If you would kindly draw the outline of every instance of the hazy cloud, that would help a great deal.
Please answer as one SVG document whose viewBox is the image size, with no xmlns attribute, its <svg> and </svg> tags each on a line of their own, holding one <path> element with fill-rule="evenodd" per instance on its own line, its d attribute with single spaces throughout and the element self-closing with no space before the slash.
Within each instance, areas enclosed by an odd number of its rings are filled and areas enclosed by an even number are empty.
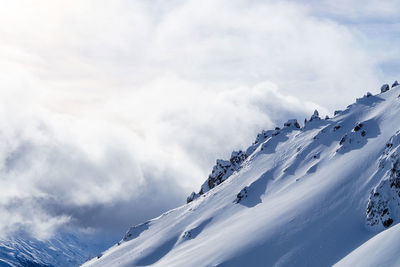
<svg viewBox="0 0 400 267">
<path fill-rule="evenodd" d="M 72 225 L 84 229 L 99 229 L 104 232 L 120 232 L 128 226 L 157 215 L 162 211 L 184 203 L 186 194 L 199 188 L 217 157 L 228 157 L 232 149 L 245 149 L 262 129 L 271 128 L 289 118 L 303 119 L 316 108 L 326 114 L 337 108 L 342 108 L 367 91 L 376 92 L 381 78 L 392 78 L 399 50 L 387 38 L 397 30 L 392 1 L 382 6 L 373 1 L 358 10 L 358 1 L 336 3 L 343 8 L 334 8 L 332 2 L 256 1 L 205 0 L 197 1 L 43 1 L 39 3 L 28 1 L 4 1 L 0 17 L 0 207 L 4 211 L 0 223 L 0 233 L 9 233 L 23 229 L 43 238 L 62 225 Z M 388 30 L 382 34 L 382 24 Z"/>
<path fill-rule="evenodd" d="M 91 112 L 75 115 L 54 112 L 27 101 L 26 107 L 31 108 L 18 110 L 19 102 L 10 102 L 4 113 L 14 110 L 14 114 L 4 117 L 1 125 L 0 182 L 2 190 L 1 203 L 6 206 L 7 216 L 16 220 L 0 221 L 9 231 L 24 229 L 40 236 L 43 227 L 48 226 L 44 233 L 49 234 L 53 228 L 67 222 L 83 228 L 101 228 L 116 232 L 127 226 L 156 215 L 162 211 L 184 203 L 186 195 L 192 190 L 196 190 L 205 178 L 217 156 L 228 157 L 232 149 L 243 149 L 253 141 L 256 133 L 265 127 L 274 127 L 274 122 L 308 113 L 317 106 L 312 103 L 303 103 L 293 97 L 282 95 L 274 84 L 268 82 L 252 87 L 245 87 L 222 90 L 207 90 L 198 85 L 180 80 L 163 78 L 127 94 L 107 100 L 96 115 Z"/>
</svg>

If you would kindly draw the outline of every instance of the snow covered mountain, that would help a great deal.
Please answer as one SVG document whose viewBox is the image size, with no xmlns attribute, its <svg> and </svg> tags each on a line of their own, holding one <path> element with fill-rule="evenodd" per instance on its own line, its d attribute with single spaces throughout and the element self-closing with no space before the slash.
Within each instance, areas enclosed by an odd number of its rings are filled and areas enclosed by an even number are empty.
<svg viewBox="0 0 400 267">
<path fill-rule="evenodd" d="M 233 152 L 230 160 L 219 160 L 198 193 L 192 193 L 187 200 L 187 204 L 165 213 L 157 218 L 131 228 L 120 242 L 97 257 L 85 263 L 85 266 L 297 266 L 400 266 L 399 224 L 400 214 L 400 87 L 396 81 L 392 86 L 384 85 L 378 95 L 367 94 L 342 111 L 336 111 L 334 117 L 321 119 L 317 111 L 301 128 L 296 120 L 290 120 L 281 128 L 261 132 L 253 144 L 245 151 Z"/>
<path fill-rule="evenodd" d="M 93 242 L 88 242 L 81 240 L 85 238 L 75 236 L 75 234 L 67 232 L 59 232 L 52 237 L 52 238 L 44 240 L 40 240 L 32 237 L 26 234 L 20 234 L 11 238 L 0 239 L 0 266 L 9 267 L 26 266 L 39 267 L 64 266 L 69 267 L 78 266 L 90 258 L 94 256 L 99 249 L 98 245 Z"/>
</svg>

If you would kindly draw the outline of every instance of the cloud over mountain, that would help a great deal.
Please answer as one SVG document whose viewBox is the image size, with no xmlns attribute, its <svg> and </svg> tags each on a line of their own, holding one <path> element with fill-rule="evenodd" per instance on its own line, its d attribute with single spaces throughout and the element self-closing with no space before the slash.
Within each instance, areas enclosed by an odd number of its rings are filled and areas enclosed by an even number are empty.
<svg viewBox="0 0 400 267">
<path fill-rule="evenodd" d="M 355 27 L 342 22 L 351 15 L 342 13 L 339 20 L 321 4 L 321 9 L 294 2 L 250 1 L 176 1 L 170 2 L 110 1 L 46 1 L 40 3 L 5 1 L 5 8 L 0 11 L 0 85 L 0 193 L 0 207 L 4 209 L 4 215 L 0 221 L 0 232 L 4 234 L 23 229 L 43 238 L 63 224 L 112 232 L 125 230 L 128 225 L 134 224 L 184 202 L 187 193 L 199 187 L 217 157 L 227 157 L 231 151 L 251 142 L 261 129 L 270 128 L 290 117 L 301 119 L 317 108 L 326 113 L 345 104 L 377 83 L 380 77 L 386 77 L 382 64 L 394 64 L 388 55 L 395 55 L 397 51 L 377 52 L 363 43 L 369 33 L 361 30 L 366 24 Z M 329 13 L 329 19 L 318 17 L 322 10 Z"/>
</svg>

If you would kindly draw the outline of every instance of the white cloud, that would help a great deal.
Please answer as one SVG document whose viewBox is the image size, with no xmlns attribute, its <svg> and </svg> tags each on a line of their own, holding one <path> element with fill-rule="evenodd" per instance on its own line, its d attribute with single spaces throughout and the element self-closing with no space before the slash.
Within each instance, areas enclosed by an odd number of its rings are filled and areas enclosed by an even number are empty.
<svg viewBox="0 0 400 267">
<path fill-rule="evenodd" d="M 95 109 L 80 113 L 51 111 L 35 103 L 28 102 L 19 110 L 20 101 L 10 101 L 1 114 L 8 114 L 0 122 L 1 133 L 0 145 L 2 149 L 0 171 L 1 204 L 8 207 L 6 216 L 15 220 L 0 221 L 10 229 L 27 229 L 37 235 L 43 235 L 39 231 L 48 225 L 47 233 L 66 218 L 71 218 L 71 222 L 82 227 L 103 227 L 110 224 L 110 220 L 100 223 L 92 218 L 105 216 L 101 209 L 120 215 L 112 217 L 115 224 L 126 222 L 128 216 L 133 223 L 156 213 L 184 202 L 185 195 L 192 190 L 196 190 L 205 178 L 217 156 L 227 157 L 232 149 L 243 149 L 253 141 L 256 133 L 265 127 L 274 127 L 273 121 L 310 113 L 317 105 L 310 103 L 305 105 L 295 98 L 282 95 L 274 84 L 268 82 L 252 87 L 212 90 L 181 79 L 163 77 L 133 92 L 127 92 L 103 101 L 100 109 Z M 148 211 L 141 209 L 142 205 L 153 206 L 154 210 Z M 38 215 L 30 221 L 24 215 L 31 217 L 33 210 Z M 19 212 L 22 208 L 31 210 L 30 213 Z M 90 216 L 81 213 L 81 209 L 86 210 Z M 127 213 L 121 214 L 122 206 Z M 147 215 L 137 215 L 139 211 Z"/>
<path fill-rule="evenodd" d="M 203 1 L 58 1 L 24 2 L 4 1 L 4 9 L 0 10 L 0 150 L 0 205 L 7 208 L 6 219 L 0 221 L 0 232 L 27 229 L 39 236 L 67 222 L 82 227 L 122 229 L 183 202 L 186 192 L 198 189 L 217 157 L 227 157 L 233 149 L 246 148 L 261 129 L 270 128 L 292 117 L 302 119 L 316 107 L 324 114 L 344 106 L 367 90 L 373 91 L 383 73 L 378 67 L 394 50 L 374 52 L 377 57 L 371 57 L 371 47 L 364 45 L 364 32 L 341 22 L 316 16 L 319 8 L 293 2 L 207 0 Z M 316 7 L 326 8 L 327 3 Z M 337 14 L 326 12 L 332 17 Z"/>
</svg>

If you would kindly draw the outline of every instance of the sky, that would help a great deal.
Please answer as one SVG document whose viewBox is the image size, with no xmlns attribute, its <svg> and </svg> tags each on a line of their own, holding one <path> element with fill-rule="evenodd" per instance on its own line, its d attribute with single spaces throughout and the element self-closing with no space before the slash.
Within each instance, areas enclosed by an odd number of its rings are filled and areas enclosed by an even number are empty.
<svg viewBox="0 0 400 267">
<path fill-rule="evenodd" d="M 400 78 L 400 19 L 397 12 L 400 1 L 382 1 L 340 0 L 332 1 L 190 0 L 151 1 L 147 0 L 85 1 L 16 1 L 0 0 L 0 200 L 0 237 L 23 231 L 42 239 L 50 237 L 56 230 L 72 228 L 87 233 L 99 233 L 119 238 L 129 226 L 137 224 L 185 203 L 186 196 L 199 188 L 210 172 L 217 158 L 228 158 L 233 150 L 246 149 L 254 140 L 258 132 L 282 125 L 284 121 L 294 118 L 302 121 L 316 109 L 323 115 L 332 115 L 334 110 L 343 109 L 367 92 L 378 93 L 381 85 Z"/>
</svg>

